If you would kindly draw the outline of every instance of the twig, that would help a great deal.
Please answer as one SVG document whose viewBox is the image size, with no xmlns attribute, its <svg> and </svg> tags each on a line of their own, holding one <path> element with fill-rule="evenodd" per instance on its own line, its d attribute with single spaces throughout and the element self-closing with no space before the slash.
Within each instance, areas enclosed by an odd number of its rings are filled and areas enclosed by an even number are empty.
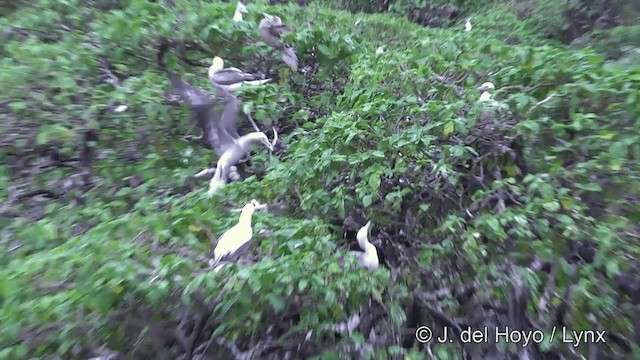
<svg viewBox="0 0 640 360">
<path fill-rule="evenodd" d="M 525 116 L 527 116 L 540 106 L 548 102 L 554 98 L 556 97 L 560 97 L 564 96 L 556 93 L 553 93 L 547 97 L 539 102 L 537 103 L 528 110 Z"/>
</svg>

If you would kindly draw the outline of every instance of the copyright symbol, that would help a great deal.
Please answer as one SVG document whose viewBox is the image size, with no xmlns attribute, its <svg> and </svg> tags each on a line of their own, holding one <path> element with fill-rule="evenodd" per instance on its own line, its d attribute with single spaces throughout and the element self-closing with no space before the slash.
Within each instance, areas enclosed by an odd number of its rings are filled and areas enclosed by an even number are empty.
<svg viewBox="0 0 640 360">
<path fill-rule="evenodd" d="M 433 336 L 432 332 L 430 328 L 425 326 L 422 326 L 416 329 L 416 331 L 415 336 L 417 341 L 421 343 L 425 343 L 429 342 L 432 338 Z"/>
</svg>

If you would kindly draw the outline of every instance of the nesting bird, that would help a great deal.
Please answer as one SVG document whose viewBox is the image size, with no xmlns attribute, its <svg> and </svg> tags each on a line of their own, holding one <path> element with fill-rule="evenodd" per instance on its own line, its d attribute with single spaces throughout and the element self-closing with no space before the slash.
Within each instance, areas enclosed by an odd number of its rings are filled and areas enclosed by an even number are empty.
<svg viewBox="0 0 640 360">
<path fill-rule="evenodd" d="M 283 23 L 281 18 L 277 16 L 273 16 L 268 14 L 263 14 L 266 16 L 260 21 L 259 26 L 260 36 L 261 40 L 281 53 L 283 61 L 294 70 L 297 70 L 298 66 L 298 59 L 293 47 L 288 46 L 283 42 L 281 38 L 284 33 L 293 29 L 291 27 Z"/>
<path fill-rule="evenodd" d="M 224 68 L 224 60 L 217 56 L 213 59 L 211 67 L 209 67 L 208 74 L 209 79 L 215 88 L 227 91 L 233 91 L 239 88 L 242 84 L 255 85 L 261 85 L 272 80 L 270 79 L 265 79 L 258 75 L 247 73 L 239 69 L 233 67 L 229 68 Z"/>
<path fill-rule="evenodd" d="M 471 18 L 468 18 L 465 23 L 465 31 L 467 31 L 467 32 L 471 31 L 472 27 L 472 25 L 470 21 Z"/>
<path fill-rule="evenodd" d="M 243 17 L 242 13 L 247 13 L 248 11 L 245 5 L 240 1 L 238 1 L 236 9 L 234 13 L 233 20 L 233 21 L 238 22 L 243 21 Z"/>
<path fill-rule="evenodd" d="M 375 269 L 379 266 L 379 259 L 376 247 L 368 241 L 368 233 L 371 222 L 369 221 L 366 225 L 359 230 L 356 237 L 359 245 L 363 252 L 353 251 L 354 255 L 356 256 L 363 267 L 370 270 Z"/>
<path fill-rule="evenodd" d="M 210 263 L 213 266 L 228 257 L 244 250 L 253 236 L 253 231 L 251 222 L 253 213 L 257 210 L 260 210 L 266 208 L 266 204 L 260 204 L 256 199 L 252 200 L 243 207 L 240 214 L 238 223 L 226 231 L 219 240 L 213 252 L 214 256 Z"/>
<path fill-rule="evenodd" d="M 491 95 L 489 91 L 495 89 L 495 85 L 490 82 L 485 82 L 477 89 L 483 92 L 482 93 L 479 99 L 479 101 L 485 102 L 486 101 L 491 101 L 492 99 Z"/>
</svg>

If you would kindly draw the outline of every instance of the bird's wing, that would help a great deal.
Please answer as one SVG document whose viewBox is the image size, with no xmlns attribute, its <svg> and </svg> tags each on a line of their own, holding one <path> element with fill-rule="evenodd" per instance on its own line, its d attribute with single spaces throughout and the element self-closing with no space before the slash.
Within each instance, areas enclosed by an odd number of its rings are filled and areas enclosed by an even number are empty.
<svg viewBox="0 0 640 360">
<path fill-rule="evenodd" d="M 291 27 L 285 24 L 277 25 L 279 24 L 275 24 L 269 27 L 268 28 L 268 32 L 273 36 L 279 38 L 286 32 L 294 30 Z"/>
<path fill-rule="evenodd" d="M 236 250 L 232 252 L 224 254 L 219 258 L 219 262 L 234 262 L 238 260 L 248 249 L 251 243 L 252 242 L 248 241 L 243 244 Z"/>
<path fill-rule="evenodd" d="M 217 84 L 227 86 L 236 84 L 241 83 L 245 81 L 250 81 L 260 79 L 258 76 L 252 74 L 246 73 L 237 69 L 232 69 L 228 68 L 226 69 L 218 70 L 212 75 L 211 81 Z"/>
<path fill-rule="evenodd" d="M 169 78 L 174 88 L 185 104 L 189 107 L 192 121 L 196 122 L 202 131 L 204 140 L 208 146 L 214 149 L 219 157 L 224 151 L 225 145 L 228 144 L 230 135 L 224 131 L 221 131 L 217 128 L 220 121 L 222 111 L 218 105 L 217 99 L 211 96 L 201 89 L 192 85 L 175 74 L 167 72 Z"/>
<path fill-rule="evenodd" d="M 205 108 L 212 107 L 215 103 L 215 99 L 213 98 L 201 89 L 192 85 L 175 74 L 168 72 L 168 76 L 174 88 L 184 103 L 188 105 L 191 108 Z"/>
<path fill-rule="evenodd" d="M 233 139 L 234 142 L 239 136 L 237 130 L 237 126 L 238 116 L 241 110 L 241 101 L 235 96 L 231 94 L 228 94 L 225 101 L 226 101 L 220 120 L 221 128 L 224 129 L 225 133 L 230 135 Z M 228 139 L 224 139 L 228 141 Z"/>
<path fill-rule="evenodd" d="M 298 66 L 298 59 L 294 49 L 290 47 L 283 49 L 282 52 L 282 58 L 285 63 L 290 66 L 293 70 L 297 70 Z"/>
<path fill-rule="evenodd" d="M 236 144 L 237 132 L 235 128 L 240 105 L 235 103 L 226 98 L 215 108 L 211 123 L 212 132 L 214 132 L 217 141 L 213 147 L 215 150 L 217 155 L 220 156 L 231 147 Z M 233 129 L 230 133 L 229 129 Z"/>
</svg>

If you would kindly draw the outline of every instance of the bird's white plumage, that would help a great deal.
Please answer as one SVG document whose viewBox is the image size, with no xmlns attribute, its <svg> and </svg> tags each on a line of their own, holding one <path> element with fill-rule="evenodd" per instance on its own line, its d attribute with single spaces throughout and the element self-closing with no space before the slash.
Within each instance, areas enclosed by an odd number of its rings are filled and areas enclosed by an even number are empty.
<svg viewBox="0 0 640 360">
<path fill-rule="evenodd" d="M 379 265 L 379 259 L 376 247 L 368 241 L 368 232 L 371 222 L 369 221 L 366 225 L 359 230 L 356 236 L 360 248 L 364 251 L 360 252 L 354 252 L 360 263 L 364 268 L 369 269 L 376 269 Z"/>
<path fill-rule="evenodd" d="M 490 82 L 486 82 L 482 84 L 482 86 L 478 90 L 483 91 L 479 99 L 479 101 L 490 101 L 492 100 L 491 95 L 489 91 L 495 89 L 495 85 Z"/>
<path fill-rule="evenodd" d="M 245 5 L 240 1 L 237 4 L 237 6 L 233 17 L 233 21 L 238 22 L 243 21 L 243 18 L 242 13 L 247 13 L 248 11 Z"/>
<path fill-rule="evenodd" d="M 214 254 L 213 263 L 217 263 L 224 256 L 229 255 L 235 252 L 242 246 L 250 241 L 253 235 L 252 225 L 251 222 L 254 211 L 265 207 L 265 205 L 261 205 L 256 200 L 252 200 L 242 208 L 238 223 L 226 231 L 219 240 L 214 250 Z"/>
<path fill-rule="evenodd" d="M 482 93 L 479 99 L 479 101 L 490 101 L 491 99 L 491 94 L 487 91 L 486 91 Z"/>
<path fill-rule="evenodd" d="M 470 21 L 470 18 L 466 20 L 465 25 L 465 31 L 471 31 L 472 27 L 472 25 Z"/>
<path fill-rule="evenodd" d="M 274 139 L 273 143 L 270 143 L 266 134 L 259 132 L 252 132 L 237 139 L 234 144 L 227 149 L 220 157 L 218 160 L 215 173 L 209 184 L 208 197 L 211 197 L 217 193 L 217 191 L 225 185 L 228 178 L 228 169 L 244 157 L 248 153 L 250 145 L 255 142 L 260 142 L 266 146 L 271 151 L 273 151 L 277 138 L 277 133 L 274 128 Z"/>
</svg>

